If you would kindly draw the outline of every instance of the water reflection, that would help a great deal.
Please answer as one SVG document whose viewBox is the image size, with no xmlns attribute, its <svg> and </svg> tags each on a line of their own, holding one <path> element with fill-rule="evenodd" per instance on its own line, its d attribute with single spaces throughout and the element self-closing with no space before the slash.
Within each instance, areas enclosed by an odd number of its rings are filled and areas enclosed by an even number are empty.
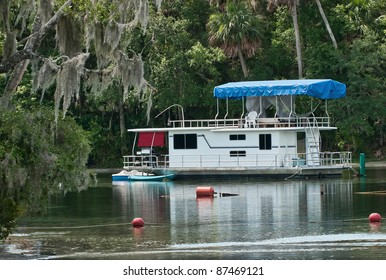
<svg viewBox="0 0 386 280">
<path fill-rule="evenodd" d="M 170 188 L 174 184 L 171 182 L 114 182 L 114 188 L 112 188 L 112 195 L 115 207 L 121 211 L 122 216 L 127 216 L 131 218 L 142 217 L 148 223 L 164 223 L 170 221 L 170 207 L 169 202 Z"/>
<path fill-rule="evenodd" d="M 361 178 L 346 178 L 322 180 L 256 181 L 237 180 L 225 181 L 125 182 L 111 182 L 111 177 L 101 181 L 100 186 L 80 193 L 72 193 L 53 199 L 47 216 L 20 220 L 18 230 L 2 249 L 17 254 L 22 248 L 24 254 L 42 258 L 79 259 L 386 259 L 386 235 L 381 223 L 369 223 L 367 217 L 371 212 L 386 213 L 386 196 L 364 194 L 386 189 L 384 177 L 374 178 L 368 175 L 365 180 Z M 204 185 L 212 186 L 218 194 L 214 197 L 197 198 L 195 189 Z M 134 217 L 142 217 L 146 223 L 144 228 L 132 228 L 130 223 Z M 233 194 L 220 197 L 219 193 Z M 30 244 L 23 247 L 19 244 Z"/>
</svg>

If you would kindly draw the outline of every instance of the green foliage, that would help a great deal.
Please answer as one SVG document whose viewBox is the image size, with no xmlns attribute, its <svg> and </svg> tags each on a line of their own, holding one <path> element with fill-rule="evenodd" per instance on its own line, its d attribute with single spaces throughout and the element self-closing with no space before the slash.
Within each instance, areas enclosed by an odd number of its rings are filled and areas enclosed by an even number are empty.
<svg viewBox="0 0 386 280">
<path fill-rule="evenodd" d="M 342 78 L 342 74 L 345 70 L 346 61 L 345 60 L 345 56 L 340 49 L 336 50 L 330 42 L 312 44 L 312 48 L 307 48 L 304 53 L 304 58 L 306 66 L 305 71 L 306 77 L 311 78 L 328 78 L 332 79 L 341 80 Z"/>
<path fill-rule="evenodd" d="M 229 57 L 237 57 L 239 48 L 247 57 L 252 57 L 256 50 L 259 46 L 262 35 L 262 18 L 253 12 L 252 8 L 248 6 L 246 2 L 242 1 L 227 1 L 225 11 L 219 11 L 211 14 L 207 25 L 208 28 L 209 40 L 213 45 L 221 47 L 226 55 Z"/>
<path fill-rule="evenodd" d="M 270 79 L 296 78 L 298 76 L 297 69 L 296 54 L 296 48 L 294 31 L 291 17 L 287 8 L 283 6 L 279 6 L 272 18 L 272 23 L 269 25 L 271 29 L 269 33 L 271 37 L 269 44 L 265 47 L 264 51 L 266 56 L 267 65 L 269 65 L 273 71 L 273 73 Z"/>
<path fill-rule="evenodd" d="M 84 131 L 70 117 L 59 121 L 56 128 L 53 119 L 53 111 L 42 108 L 30 111 L 23 110 L 12 112 L 0 111 L 0 199 L 5 201 L 11 206 L 15 203 L 15 207 L 5 209 L 0 215 L 13 218 L 8 221 L 12 222 L 14 217 L 6 211 L 15 211 L 21 209 L 25 215 L 37 215 L 45 212 L 48 198 L 51 194 L 73 190 L 77 190 L 87 187 L 89 180 L 86 164 L 90 150 L 89 142 Z M 19 214 L 15 212 L 15 217 Z"/>
<path fill-rule="evenodd" d="M 151 36 L 152 44 L 151 48 L 144 58 L 147 62 L 148 81 L 157 89 L 154 98 L 154 104 L 155 112 L 159 112 L 172 104 L 178 103 L 193 110 L 186 110 L 186 118 L 196 116 L 199 110 L 195 110 L 192 108 L 204 108 L 209 102 L 213 104 L 211 99 L 213 87 L 218 81 L 221 75 L 218 68 L 223 62 L 223 56 L 219 50 L 215 48 L 206 47 L 207 43 L 198 41 L 190 34 L 191 18 L 182 18 L 186 15 L 191 16 L 191 13 L 179 13 L 170 8 L 167 13 L 157 15 L 150 20 L 147 35 Z M 192 2 L 188 1 L 189 5 L 197 5 Z M 202 22 L 202 28 L 205 28 L 205 22 Z M 168 15 L 177 14 L 176 18 Z M 184 11 L 190 10 L 186 6 Z M 201 17 L 205 17 L 205 11 Z M 179 118 L 176 115 L 171 117 Z M 196 24 L 196 29 L 199 29 Z"/>
<path fill-rule="evenodd" d="M 187 51 L 188 64 L 192 69 L 194 71 L 199 75 L 205 80 L 212 82 L 220 78 L 220 74 L 215 64 L 216 63 L 222 62 L 225 60 L 225 56 L 221 50 L 217 48 L 206 48 L 198 41 L 191 49 Z"/>
<path fill-rule="evenodd" d="M 2 33 L 0 29 L 0 56 L 1 58 L 3 54 L 3 50 L 5 37 L 3 31 Z"/>
<path fill-rule="evenodd" d="M 16 224 L 16 220 L 20 213 L 20 210 L 18 206 L 12 198 L 6 197 L 5 198 L 1 197 L 0 198 L 0 243 L 7 238 L 7 237 L 12 231 L 12 230 Z"/>
<path fill-rule="evenodd" d="M 185 19 L 187 24 L 187 29 L 194 40 L 207 41 L 207 36 L 206 27 L 205 25 L 210 15 L 211 9 L 209 5 L 209 1 L 205 0 L 162 0 L 162 11 L 163 15 L 169 18 L 178 20 Z"/>
<path fill-rule="evenodd" d="M 348 98 L 342 100 L 337 115 L 339 119 L 338 123 L 344 136 L 347 141 L 352 143 L 354 150 L 363 150 L 368 152 L 375 149 L 379 144 L 382 145 L 386 126 L 385 128 L 386 113 L 384 109 L 386 102 L 386 97 L 385 92 L 386 82 L 384 78 L 386 74 L 386 46 L 384 38 L 379 38 L 374 32 L 369 32 L 360 39 L 355 40 L 351 46 L 347 55 L 347 60 L 345 67 L 347 72 Z"/>
</svg>

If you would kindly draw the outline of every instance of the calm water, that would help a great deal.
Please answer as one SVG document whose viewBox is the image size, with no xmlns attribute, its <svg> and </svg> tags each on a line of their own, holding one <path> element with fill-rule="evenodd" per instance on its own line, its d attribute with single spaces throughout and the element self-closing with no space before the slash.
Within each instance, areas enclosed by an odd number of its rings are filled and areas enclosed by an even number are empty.
<svg viewBox="0 0 386 280">
<path fill-rule="evenodd" d="M 20 220 L 17 230 L 11 236 L 3 249 L 16 254 L 22 253 L 33 258 L 68 259 L 264 259 L 363 259 L 386 259 L 386 223 L 368 223 L 369 213 L 377 212 L 386 217 L 386 169 L 368 169 L 365 179 L 346 175 L 339 179 L 271 181 L 243 180 L 221 181 L 182 181 L 151 183 L 139 182 L 112 184 L 110 175 L 98 175 L 98 186 L 79 193 L 71 193 L 53 198 L 47 216 Z M 213 186 L 216 192 L 238 194 L 234 196 L 196 199 L 195 189 L 199 186 Z M 144 228 L 133 228 L 130 223 L 136 217 L 142 217 L 146 223 Z"/>
</svg>

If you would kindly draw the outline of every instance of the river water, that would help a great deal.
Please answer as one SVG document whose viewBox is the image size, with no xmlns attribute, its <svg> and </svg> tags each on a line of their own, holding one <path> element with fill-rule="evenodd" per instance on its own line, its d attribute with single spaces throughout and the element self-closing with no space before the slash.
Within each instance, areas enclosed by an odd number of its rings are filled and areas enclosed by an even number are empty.
<svg viewBox="0 0 386 280">
<path fill-rule="evenodd" d="M 38 259 L 162 259 L 166 260 L 187 259 L 206 260 L 233 259 L 291 260 L 308 259 L 326 260 L 351 259 L 367 260 L 386 259 L 386 223 L 369 223 L 368 218 L 371 213 L 376 212 L 386 217 L 386 168 L 367 168 L 366 177 L 355 177 L 347 172 L 342 178 L 311 180 L 235 180 L 213 181 L 206 180 L 163 182 L 111 182 L 111 174 L 98 176 L 98 186 L 81 192 L 58 195 L 51 199 L 47 215 L 40 217 L 19 219 L 18 226 L 2 248 L 8 253 Z M 216 196 L 212 198 L 196 198 L 197 186 L 212 186 L 217 193 L 233 194 L 233 196 Z M 144 228 L 132 228 L 131 221 L 136 217 L 141 217 L 145 222 Z"/>
</svg>

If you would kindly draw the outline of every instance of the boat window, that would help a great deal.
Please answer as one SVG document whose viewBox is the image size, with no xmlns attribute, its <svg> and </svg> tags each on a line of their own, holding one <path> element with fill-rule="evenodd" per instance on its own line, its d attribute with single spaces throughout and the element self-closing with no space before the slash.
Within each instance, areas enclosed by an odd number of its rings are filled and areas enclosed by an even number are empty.
<svg viewBox="0 0 386 280">
<path fill-rule="evenodd" d="M 173 138 L 174 149 L 197 149 L 197 134 L 175 134 Z"/>
<path fill-rule="evenodd" d="M 271 150 L 272 148 L 272 143 L 271 134 L 260 134 L 259 137 L 259 146 L 260 150 Z"/>
<path fill-rule="evenodd" d="M 232 140 L 246 140 L 246 135 L 244 134 L 231 134 L 230 136 L 229 134 L 229 139 Z"/>
<path fill-rule="evenodd" d="M 230 157 L 245 157 L 246 155 L 246 151 L 230 151 Z"/>
</svg>

